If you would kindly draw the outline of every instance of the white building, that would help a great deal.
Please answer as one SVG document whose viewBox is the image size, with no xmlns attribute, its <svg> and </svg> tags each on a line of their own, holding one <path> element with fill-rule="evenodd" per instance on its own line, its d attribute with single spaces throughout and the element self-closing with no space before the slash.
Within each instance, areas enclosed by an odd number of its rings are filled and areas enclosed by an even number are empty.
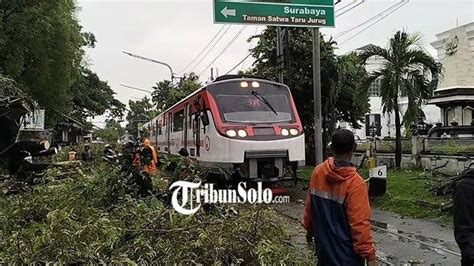
<svg viewBox="0 0 474 266">
<path fill-rule="evenodd" d="M 441 122 L 446 126 L 452 123 L 456 123 L 461 126 L 474 126 L 474 22 L 446 31 L 436 35 L 437 40 L 431 44 L 437 51 L 439 60 L 443 64 L 444 72 L 444 76 L 430 103 L 436 105 L 441 108 Z"/>
<path fill-rule="evenodd" d="M 381 83 L 380 78 L 373 83 L 369 89 L 369 94 L 370 112 L 366 114 L 365 120 L 361 129 L 353 129 L 345 123 L 340 123 L 341 128 L 351 129 L 357 135 L 362 139 L 370 138 L 369 126 L 373 123 L 378 127 L 377 136 L 382 138 L 387 137 L 395 137 L 395 115 L 392 113 L 383 113 L 382 98 L 380 97 Z M 424 113 L 426 123 L 433 124 L 441 121 L 440 108 L 433 105 L 422 105 L 421 109 Z M 371 73 L 380 69 L 383 63 L 383 59 L 376 57 L 372 57 L 367 60 L 366 67 L 366 72 Z M 407 110 L 408 102 L 407 97 L 400 96 L 398 100 L 400 113 L 400 119 L 403 120 L 403 116 Z M 366 46 L 355 49 L 356 53 L 361 52 Z M 404 128 L 402 128 L 402 133 L 403 135 Z"/>
</svg>

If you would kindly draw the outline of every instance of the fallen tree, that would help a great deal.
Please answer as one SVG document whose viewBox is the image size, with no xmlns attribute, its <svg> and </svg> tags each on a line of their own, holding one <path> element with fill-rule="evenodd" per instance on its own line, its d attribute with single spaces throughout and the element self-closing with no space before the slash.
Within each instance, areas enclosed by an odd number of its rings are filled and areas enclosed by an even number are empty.
<svg viewBox="0 0 474 266">
<path fill-rule="evenodd" d="M 311 251 L 302 252 L 287 242 L 288 236 L 277 214 L 265 205 L 247 205 L 231 206 L 213 205 L 202 208 L 193 216 L 184 216 L 176 212 L 163 198 L 167 191 L 168 183 L 158 177 L 154 179 L 154 190 L 152 196 L 140 197 L 133 186 L 126 182 L 119 166 L 114 166 L 97 156 L 93 162 L 80 165 L 74 164 L 60 168 L 52 168 L 45 174 L 43 184 L 30 187 L 28 192 L 11 196 L 1 196 L 0 201 L 0 262 L 29 263 L 37 262 L 42 263 L 54 262 L 59 263 L 165 263 L 236 264 L 248 264 L 293 263 L 314 264 L 314 257 Z M 182 171 L 175 172 L 174 177 L 179 176 L 184 172 L 198 174 L 195 170 L 186 168 L 188 164 L 179 163 Z M 55 156 L 61 158 L 66 155 L 62 152 Z"/>
</svg>

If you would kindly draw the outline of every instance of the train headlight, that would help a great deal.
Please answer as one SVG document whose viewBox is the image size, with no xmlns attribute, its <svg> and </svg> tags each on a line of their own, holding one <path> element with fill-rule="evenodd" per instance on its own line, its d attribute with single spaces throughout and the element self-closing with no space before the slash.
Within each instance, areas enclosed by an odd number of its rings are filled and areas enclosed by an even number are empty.
<svg viewBox="0 0 474 266">
<path fill-rule="evenodd" d="M 238 133 L 239 137 L 243 138 L 247 137 L 247 132 L 245 130 L 241 129 L 242 130 L 238 130 Z"/>
<path fill-rule="evenodd" d="M 252 87 L 255 88 L 259 88 L 260 87 L 260 83 L 255 81 L 253 82 L 252 83 Z"/>
<path fill-rule="evenodd" d="M 299 134 L 299 130 L 295 129 L 290 129 L 289 131 L 292 136 L 295 136 Z"/>
<path fill-rule="evenodd" d="M 227 130 L 226 133 L 227 136 L 232 137 L 232 138 L 237 136 L 237 132 L 234 130 Z"/>
<path fill-rule="evenodd" d="M 248 88 L 249 84 L 246 82 L 244 81 L 240 83 L 240 86 L 243 88 Z"/>
<path fill-rule="evenodd" d="M 288 129 L 282 129 L 281 132 L 282 135 L 285 136 L 289 136 L 290 133 Z"/>
</svg>

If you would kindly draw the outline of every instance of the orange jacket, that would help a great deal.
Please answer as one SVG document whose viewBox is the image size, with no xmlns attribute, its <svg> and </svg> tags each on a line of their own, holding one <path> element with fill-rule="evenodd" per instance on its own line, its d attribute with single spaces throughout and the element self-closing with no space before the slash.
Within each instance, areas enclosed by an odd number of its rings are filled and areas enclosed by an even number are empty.
<svg viewBox="0 0 474 266">
<path fill-rule="evenodd" d="M 316 167 L 311 178 L 305 208 L 304 217 L 302 223 L 306 230 L 313 233 L 317 249 L 319 262 L 323 265 L 360 265 L 364 260 L 371 261 L 376 260 L 376 254 L 374 242 L 372 235 L 370 222 L 371 210 L 368 197 L 368 189 L 362 177 L 356 172 L 356 168 L 349 162 L 330 158 Z"/>
<path fill-rule="evenodd" d="M 151 147 L 150 141 L 147 139 L 145 139 L 144 144 L 144 146 L 149 148 L 151 149 L 153 158 L 149 165 L 144 165 L 143 167 L 143 171 L 144 171 L 151 174 L 151 173 L 155 173 L 157 171 L 157 167 L 158 160 L 156 151 L 152 145 Z"/>
</svg>

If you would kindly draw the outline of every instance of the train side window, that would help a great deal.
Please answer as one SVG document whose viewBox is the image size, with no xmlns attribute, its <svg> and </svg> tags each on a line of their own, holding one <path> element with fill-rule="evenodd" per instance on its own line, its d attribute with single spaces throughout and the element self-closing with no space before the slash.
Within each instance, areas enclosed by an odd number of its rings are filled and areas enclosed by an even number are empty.
<svg viewBox="0 0 474 266">
<path fill-rule="evenodd" d="M 184 109 L 183 109 L 179 111 L 175 113 L 174 112 L 173 123 L 173 132 L 178 132 L 183 130 L 184 126 Z"/>
<path fill-rule="evenodd" d="M 162 124 L 160 123 L 158 123 L 157 127 L 158 135 L 161 136 L 162 134 Z"/>
</svg>

